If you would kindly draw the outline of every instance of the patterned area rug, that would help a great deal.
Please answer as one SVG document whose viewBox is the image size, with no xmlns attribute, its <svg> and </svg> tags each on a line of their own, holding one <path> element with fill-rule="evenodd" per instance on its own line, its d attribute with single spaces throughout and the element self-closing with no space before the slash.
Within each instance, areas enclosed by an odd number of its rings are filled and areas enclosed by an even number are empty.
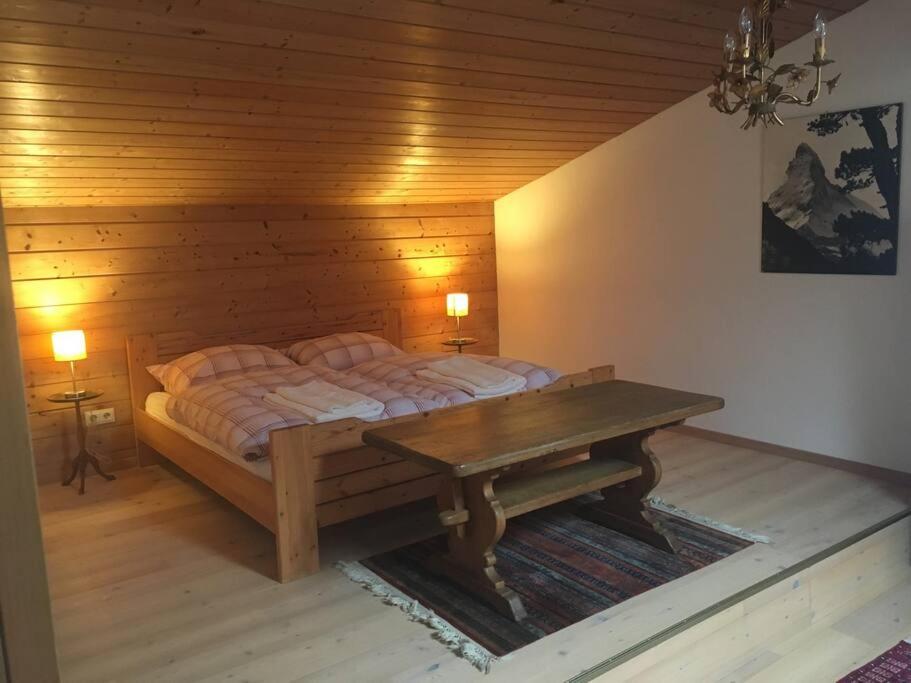
<svg viewBox="0 0 911 683">
<path fill-rule="evenodd" d="M 891 649 L 865 665 L 855 670 L 838 681 L 838 683 L 911 683 L 911 641 L 902 641 Z"/>
<path fill-rule="evenodd" d="M 427 557 L 445 548 L 445 536 L 439 536 L 369 558 L 359 563 L 338 563 L 338 567 L 352 579 L 359 582 L 386 601 L 434 629 L 436 637 L 484 671 L 493 660 L 635 596 L 711 564 L 749 546 L 762 537 L 743 538 L 751 535 L 700 519 L 703 523 L 684 518 L 685 512 L 666 506 L 676 513 L 656 512 L 681 541 L 682 551 L 675 556 L 574 515 L 578 506 L 598 499 L 585 497 L 511 519 L 497 549 L 497 569 L 508 585 L 519 594 L 530 616 L 521 623 L 513 622 L 426 566 Z"/>
</svg>

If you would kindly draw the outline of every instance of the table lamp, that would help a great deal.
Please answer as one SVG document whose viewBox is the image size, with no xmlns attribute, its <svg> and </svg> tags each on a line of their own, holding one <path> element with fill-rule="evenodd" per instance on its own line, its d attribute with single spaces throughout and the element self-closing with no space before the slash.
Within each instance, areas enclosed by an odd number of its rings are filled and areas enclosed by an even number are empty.
<svg viewBox="0 0 911 683">
<path fill-rule="evenodd" d="M 87 358 L 85 336 L 83 330 L 66 330 L 52 333 L 52 343 L 55 361 L 69 362 L 73 386 L 73 390 L 64 392 L 67 398 L 77 398 L 85 395 L 87 391 L 78 389 L 76 384 L 75 361 Z"/>
<path fill-rule="evenodd" d="M 462 339 L 460 323 L 461 317 L 468 315 L 469 307 L 469 298 L 467 293 L 448 293 L 446 299 L 447 311 L 447 315 L 451 317 L 455 317 L 457 321 L 457 337 L 453 341 Z"/>
</svg>

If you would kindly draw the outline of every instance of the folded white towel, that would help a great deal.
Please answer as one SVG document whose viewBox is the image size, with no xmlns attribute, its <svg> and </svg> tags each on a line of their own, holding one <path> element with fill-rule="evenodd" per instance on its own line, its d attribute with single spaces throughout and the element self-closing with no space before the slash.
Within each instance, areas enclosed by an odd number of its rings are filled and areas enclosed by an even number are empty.
<svg viewBox="0 0 911 683">
<path fill-rule="evenodd" d="M 288 410 L 302 414 L 314 423 L 320 423 L 348 418 L 371 419 L 380 416 L 385 409 L 384 405 L 378 402 L 380 407 L 362 408 L 356 409 L 343 413 L 321 412 L 304 404 L 291 401 L 276 393 L 268 393 L 263 398 L 264 403 L 272 407 Z"/>
<path fill-rule="evenodd" d="M 418 376 L 433 382 L 447 385 L 461 390 L 477 398 L 490 398 L 516 392 L 524 388 L 526 384 L 525 378 L 515 374 L 515 379 L 509 379 L 500 385 L 488 388 L 481 388 L 461 378 L 446 376 L 428 369 L 423 369 L 416 372 Z"/>
<path fill-rule="evenodd" d="M 289 401 L 302 404 L 319 413 L 349 416 L 384 408 L 382 403 L 363 394 L 342 388 L 328 382 L 318 379 L 299 386 L 283 386 L 277 388 L 276 393 Z"/>
<path fill-rule="evenodd" d="M 426 369 L 444 376 L 458 379 L 473 385 L 481 390 L 500 390 L 521 381 L 523 387 L 526 381 L 523 376 L 465 357 L 457 355 L 446 359 L 429 363 Z"/>
</svg>

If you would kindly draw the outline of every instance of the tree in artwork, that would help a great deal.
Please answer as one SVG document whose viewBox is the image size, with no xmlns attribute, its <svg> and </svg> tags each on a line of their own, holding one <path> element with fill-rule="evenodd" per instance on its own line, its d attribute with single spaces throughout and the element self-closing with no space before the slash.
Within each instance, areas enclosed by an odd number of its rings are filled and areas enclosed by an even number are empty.
<svg viewBox="0 0 911 683">
<path fill-rule="evenodd" d="M 895 146 L 890 146 L 883 118 L 893 109 L 894 105 L 868 108 L 844 112 L 822 114 L 808 124 L 808 130 L 822 137 L 835 134 L 843 128 L 847 118 L 859 123 L 869 138 L 870 146 L 842 151 L 840 164 L 835 170 L 835 177 L 843 181 L 843 192 L 852 192 L 859 189 L 871 187 L 875 183 L 885 202 L 885 207 L 891 219 L 897 220 L 898 216 L 901 136 L 902 132 L 902 110 L 898 109 L 896 131 L 898 142 Z"/>
</svg>

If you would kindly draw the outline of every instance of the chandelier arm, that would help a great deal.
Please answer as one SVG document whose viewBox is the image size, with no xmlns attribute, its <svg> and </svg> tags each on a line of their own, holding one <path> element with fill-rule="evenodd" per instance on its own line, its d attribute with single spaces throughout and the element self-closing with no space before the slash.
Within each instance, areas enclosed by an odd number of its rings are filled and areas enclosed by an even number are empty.
<svg viewBox="0 0 911 683">
<path fill-rule="evenodd" d="M 816 84 L 809 92 L 806 99 L 802 99 L 790 93 L 783 93 L 774 99 L 775 104 L 784 103 L 807 107 L 812 106 L 818 99 L 821 91 L 822 81 L 822 68 L 816 65 Z"/>
<path fill-rule="evenodd" d="M 732 115 L 738 111 L 739 107 L 738 105 L 731 105 L 729 98 L 729 89 L 726 79 L 723 85 L 722 96 L 722 101 L 724 108 L 725 113 Z"/>
<path fill-rule="evenodd" d="M 775 99 L 775 104 L 783 103 L 806 107 L 812 106 L 818 99 L 819 93 L 815 91 L 811 91 L 811 92 L 806 99 L 801 99 L 791 94 L 781 95 Z"/>
<path fill-rule="evenodd" d="M 732 106 L 729 101 L 726 99 L 722 101 L 723 107 L 718 110 L 730 116 L 738 112 L 742 105 L 739 103 L 736 105 Z"/>
<path fill-rule="evenodd" d="M 724 78 L 716 88 L 716 92 L 719 96 L 714 105 L 714 106 L 719 112 L 731 115 L 737 112 L 742 107 L 742 102 L 732 107 L 728 98 L 729 91 L 727 78 Z M 730 72 L 725 71 L 725 75 Z"/>
<path fill-rule="evenodd" d="M 727 95 L 726 90 L 723 86 L 723 82 L 716 87 L 716 93 L 718 97 L 715 101 L 715 108 L 722 113 L 730 113 L 728 110 Z"/>
<path fill-rule="evenodd" d="M 816 70 L 816 81 L 813 88 L 808 95 L 807 104 L 803 106 L 810 106 L 818 100 L 822 87 L 822 67 L 818 62 L 815 66 Z"/>
<path fill-rule="evenodd" d="M 732 106 L 728 98 L 728 93 L 726 89 L 723 95 L 722 103 L 724 106 L 723 113 L 730 115 L 736 114 L 744 105 L 745 101 L 741 98 Z"/>
</svg>

